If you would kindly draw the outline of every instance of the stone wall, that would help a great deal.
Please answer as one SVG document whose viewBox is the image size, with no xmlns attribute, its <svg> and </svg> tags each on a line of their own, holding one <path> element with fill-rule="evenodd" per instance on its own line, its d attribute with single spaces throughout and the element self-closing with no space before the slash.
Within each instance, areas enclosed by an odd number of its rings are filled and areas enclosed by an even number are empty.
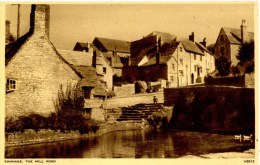
<svg viewBox="0 0 260 165">
<path fill-rule="evenodd" d="M 254 88 L 254 83 L 255 79 L 254 75 L 255 77 L 254 73 L 252 74 L 245 74 L 245 87 Z"/>
<path fill-rule="evenodd" d="M 107 124 L 107 123 L 100 125 L 99 131 L 98 129 L 96 133 L 82 134 L 81 134 L 77 131 L 71 131 L 64 133 L 59 131 L 55 131 L 48 129 L 42 129 L 37 132 L 34 131 L 29 129 L 24 131 L 23 133 L 19 132 L 13 133 L 6 133 L 5 136 L 5 146 L 8 147 L 23 145 L 35 144 L 51 142 L 66 140 L 81 138 L 85 138 L 95 136 L 101 135 L 106 133 L 114 131 L 125 130 L 142 129 L 149 125 L 145 124 L 147 123 L 133 122 L 114 122 Z"/>
<path fill-rule="evenodd" d="M 151 81 L 156 81 L 160 79 L 168 80 L 167 73 L 167 65 L 149 65 L 151 66 L 137 67 L 138 66 L 125 67 L 123 68 L 122 77 L 123 81 L 129 82 L 132 83 L 135 81 L 140 80 L 148 82 Z"/>
<path fill-rule="evenodd" d="M 208 85 L 215 85 L 230 86 L 245 87 L 250 88 L 254 88 L 254 78 L 255 80 L 254 74 L 246 74 L 242 76 L 230 77 L 214 77 L 208 76 L 210 77 L 205 77 L 205 84 Z"/>
<path fill-rule="evenodd" d="M 174 127 L 186 129 L 208 130 L 212 130 L 242 132 L 253 133 L 255 126 L 255 110 L 254 89 L 250 88 L 243 88 L 221 87 L 192 87 L 188 88 L 169 88 L 164 90 L 164 104 L 168 106 L 174 105 L 172 120 L 171 122 Z"/>
<path fill-rule="evenodd" d="M 114 86 L 114 91 L 117 97 L 118 96 L 124 96 L 131 95 L 135 93 L 135 84 L 123 84 L 120 86 Z"/>
<path fill-rule="evenodd" d="M 92 99 L 85 99 L 84 108 L 90 108 L 91 110 L 91 119 L 97 120 L 99 121 L 103 121 L 105 120 L 104 109 L 103 109 L 105 105 L 106 102 L 101 98 L 95 97 Z"/>
<path fill-rule="evenodd" d="M 52 45 L 46 38 L 38 35 L 33 34 L 20 49 L 11 60 L 6 67 L 5 75 L 6 79 L 10 78 L 16 80 L 17 84 L 17 89 L 16 90 L 6 94 L 6 116 L 16 116 L 28 114 L 32 112 L 43 114 L 47 114 L 50 112 L 54 111 L 54 106 L 53 102 L 57 97 L 57 93 L 61 84 L 65 87 L 69 84 L 75 84 L 81 79 L 72 68 L 62 60 L 62 58 L 57 54 Z"/>
</svg>

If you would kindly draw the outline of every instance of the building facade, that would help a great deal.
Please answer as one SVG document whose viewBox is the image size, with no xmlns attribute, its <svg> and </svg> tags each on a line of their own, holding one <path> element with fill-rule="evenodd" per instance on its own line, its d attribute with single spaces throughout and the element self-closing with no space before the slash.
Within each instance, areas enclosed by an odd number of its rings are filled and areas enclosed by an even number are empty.
<svg viewBox="0 0 260 165">
<path fill-rule="evenodd" d="M 163 41 L 162 36 L 156 34 L 163 34 L 158 32 L 154 35 L 149 35 L 146 37 L 131 44 L 131 62 L 131 66 L 126 68 L 123 72 L 123 78 L 128 81 L 133 82 L 139 80 L 148 82 L 155 81 L 160 81 L 165 80 L 166 84 L 162 86 L 171 87 L 176 87 L 192 85 L 200 84 L 204 83 L 204 77 L 209 73 L 215 70 L 214 57 L 202 44 L 194 42 L 194 33 L 187 39 L 178 39 L 172 35 L 171 40 Z"/>
<path fill-rule="evenodd" d="M 110 64 L 110 62 L 101 51 L 96 48 L 93 44 L 81 42 L 77 42 L 75 46 L 74 47 L 73 51 L 72 51 L 74 55 L 80 54 L 85 58 L 87 58 L 87 60 L 82 60 L 82 65 L 84 65 L 93 66 L 96 70 L 98 74 L 98 75 L 106 85 L 106 88 L 111 91 L 113 88 L 113 79 L 114 71 Z M 76 53 L 78 52 L 83 52 L 81 53 Z"/>
<path fill-rule="evenodd" d="M 31 16 L 31 28 L 28 33 L 18 39 L 6 53 L 5 75 L 6 79 L 6 95 L 5 104 L 6 116 L 15 116 L 26 115 L 32 113 L 36 113 L 44 115 L 47 115 L 51 112 L 55 111 L 54 103 L 53 102 L 57 97 L 58 89 L 59 91 L 61 85 L 64 87 L 69 84 L 75 85 L 81 80 L 82 76 L 63 59 L 49 40 L 49 15 L 50 9 L 49 5 L 32 5 Z"/>
<path fill-rule="evenodd" d="M 254 39 L 254 33 L 250 32 L 247 31 L 247 27 L 245 23 L 245 20 L 242 20 L 242 25 L 241 23 L 240 29 L 230 28 L 223 27 L 221 28 L 216 42 L 215 45 L 214 51 L 215 51 L 216 58 L 218 58 L 223 56 L 227 58 L 231 63 L 231 65 L 237 65 L 238 61 L 239 62 L 237 58 L 235 57 L 238 55 L 238 51 L 241 45 L 244 43 Z"/>
</svg>

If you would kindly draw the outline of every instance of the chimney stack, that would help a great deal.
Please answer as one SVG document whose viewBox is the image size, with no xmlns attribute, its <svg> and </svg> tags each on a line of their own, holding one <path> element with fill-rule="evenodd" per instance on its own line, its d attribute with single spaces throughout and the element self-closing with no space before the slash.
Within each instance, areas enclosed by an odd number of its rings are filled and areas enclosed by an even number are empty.
<svg viewBox="0 0 260 165">
<path fill-rule="evenodd" d="M 189 34 L 189 40 L 193 42 L 195 42 L 195 38 L 194 33 L 193 31 L 190 36 Z"/>
<path fill-rule="evenodd" d="M 156 64 L 159 65 L 160 63 L 160 56 L 161 42 L 161 37 L 159 37 L 157 41 L 157 45 L 156 58 Z"/>
<path fill-rule="evenodd" d="M 93 67 L 96 68 L 97 62 L 97 52 L 95 51 L 93 51 L 92 64 Z"/>
<path fill-rule="evenodd" d="M 202 44 L 205 48 L 206 46 L 206 38 L 204 38 L 202 42 L 199 43 Z"/>
<path fill-rule="evenodd" d="M 241 40 L 242 44 L 244 44 L 247 38 L 247 29 L 246 22 L 243 18 L 241 26 Z"/>
<path fill-rule="evenodd" d="M 8 43 L 10 42 L 8 40 L 10 36 L 10 22 L 11 21 L 7 20 L 5 22 L 5 29 L 6 27 L 5 34 L 5 42 Z"/>
<path fill-rule="evenodd" d="M 30 29 L 33 33 L 38 34 L 42 36 L 47 36 L 45 37 L 49 38 L 49 34 L 50 16 L 50 6 L 45 4 L 33 4 L 31 8 L 31 19 L 30 21 L 31 29 Z"/>
</svg>

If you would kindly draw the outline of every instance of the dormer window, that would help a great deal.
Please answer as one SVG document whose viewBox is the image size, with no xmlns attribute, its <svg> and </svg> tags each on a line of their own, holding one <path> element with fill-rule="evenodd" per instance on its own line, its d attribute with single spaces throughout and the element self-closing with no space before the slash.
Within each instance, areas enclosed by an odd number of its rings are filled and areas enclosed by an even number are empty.
<svg viewBox="0 0 260 165">
<path fill-rule="evenodd" d="M 6 84 L 6 90 L 7 92 L 16 90 L 17 86 L 17 81 L 13 79 L 7 79 Z"/>
</svg>

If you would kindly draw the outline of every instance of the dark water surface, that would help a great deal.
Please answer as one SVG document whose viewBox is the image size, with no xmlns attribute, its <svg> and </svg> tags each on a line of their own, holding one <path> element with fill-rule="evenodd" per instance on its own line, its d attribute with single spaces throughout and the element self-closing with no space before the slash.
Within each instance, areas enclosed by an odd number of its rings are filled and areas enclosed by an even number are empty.
<svg viewBox="0 0 260 165">
<path fill-rule="evenodd" d="M 217 152 L 236 151 L 241 151 L 252 147 L 254 145 L 247 143 L 240 143 L 235 141 L 233 135 L 224 135 L 194 132 L 180 131 L 160 131 L 156 132 L 140 130 L 132 130 L 130 131 L 122 131 L 112 132 L 101 136 L 85 139 L 81 139 L 58 142 L 33 145 L 6 148 L 5 153 L 5 158 L 175 158 L 187 155 L 198 155 Z"/>
</svg>

